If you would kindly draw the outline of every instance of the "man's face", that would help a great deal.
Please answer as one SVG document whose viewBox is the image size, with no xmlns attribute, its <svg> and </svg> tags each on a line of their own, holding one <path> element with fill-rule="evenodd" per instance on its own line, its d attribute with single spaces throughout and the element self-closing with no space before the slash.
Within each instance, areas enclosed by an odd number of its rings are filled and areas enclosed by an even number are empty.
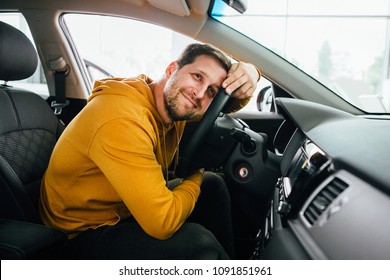
<svg viewBox="0 0 390 280">
<path fill-rule="evenodd" d="M 227 72 L 215 58 L 206 55 L 202 55 L 197 57 L 193 63 L 185 65 L 179 70 L 176 63 L 176 68 L 168 79 L 164 89 L 164 98 L 165 108 L 169 116 L 174 121 L 195 119 L 196 120 L 201 118 L 218 91 L 222 83 L 227 78 Z"/>
</svg>

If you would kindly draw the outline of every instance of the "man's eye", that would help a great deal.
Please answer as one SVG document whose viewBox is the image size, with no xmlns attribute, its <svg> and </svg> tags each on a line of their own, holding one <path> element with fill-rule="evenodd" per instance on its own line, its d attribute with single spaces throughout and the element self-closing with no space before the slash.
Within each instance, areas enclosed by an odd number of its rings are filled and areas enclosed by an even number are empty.
<svg viewBox="0 0 390 280">
<path fill-rule="evenodd" d="M 209 88 L 209 92 L 211 97 L 216 97 L 214 96 L 218 93 L 217 92 L 214 88 L 210 87 Z"/>
<path fill-rule="evenodd" d="M 201 80 L 202 76 L 199 74 L 196 73 L 192 75 L 196 78 L 194 79 Z"/>
</svg>

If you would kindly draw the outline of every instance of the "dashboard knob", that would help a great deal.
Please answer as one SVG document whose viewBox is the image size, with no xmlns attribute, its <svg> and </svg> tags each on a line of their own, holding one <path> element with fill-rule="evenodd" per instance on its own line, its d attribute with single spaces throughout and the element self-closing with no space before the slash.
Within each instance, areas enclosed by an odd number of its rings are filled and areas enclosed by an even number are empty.
<svg viewBox="0 0 390 280">
<path fill-rule="evenodd" d="M 278 207 L 278 213 L 282 215 L 285 215 L 289 213 L 291 208 L 290 204 L 284 201 L 280 201 Z"/>
</svg>

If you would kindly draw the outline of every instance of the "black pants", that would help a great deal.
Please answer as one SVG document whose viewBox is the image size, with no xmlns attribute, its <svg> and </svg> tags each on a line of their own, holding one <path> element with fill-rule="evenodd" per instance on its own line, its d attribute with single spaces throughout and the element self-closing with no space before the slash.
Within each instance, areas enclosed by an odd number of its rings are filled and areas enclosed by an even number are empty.
<svg viewBox="0 0 390 280">
<path fill-rule="evenodd" d="M 173 236 L 166 240 L 159 240 L 147 235 L 133 218 L 121 222 L 113 226 L 106 226 L 83 232 L 75 238 L 70 240 L 67 248 L 68 258 L 73 259 L 175 259 L 228 259 L 234 257 L 234 250 L 229 193 L 223 179 L 214 173 L 206 172 L 201 188 L 201 193 L 193 212 L 184 224 Z M 170 188 L 174 188 L 175 182 L 170 182 Z"/>
</svg>

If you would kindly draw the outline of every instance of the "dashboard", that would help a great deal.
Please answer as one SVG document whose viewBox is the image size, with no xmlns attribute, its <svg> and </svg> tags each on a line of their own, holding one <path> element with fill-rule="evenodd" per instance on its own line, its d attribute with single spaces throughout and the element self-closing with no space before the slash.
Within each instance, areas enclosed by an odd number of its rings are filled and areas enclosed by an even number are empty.
<svg viewBox="0 0 390 280">
<path fill-rule="evenodd" d="M 258 254 L 263 259 L 390 259 L 390 174 L 390 141 L 390 119 L 359 117 L 325 106 L 305 101 L 287 98 L 277 98 L 276 103 L 278 112 L 284 116 L 285 120 L 278 130 L 274 140 L 275 151 L 281 158 L 281 173 L 266 226 L 262 249 Z"/>
</svg>

